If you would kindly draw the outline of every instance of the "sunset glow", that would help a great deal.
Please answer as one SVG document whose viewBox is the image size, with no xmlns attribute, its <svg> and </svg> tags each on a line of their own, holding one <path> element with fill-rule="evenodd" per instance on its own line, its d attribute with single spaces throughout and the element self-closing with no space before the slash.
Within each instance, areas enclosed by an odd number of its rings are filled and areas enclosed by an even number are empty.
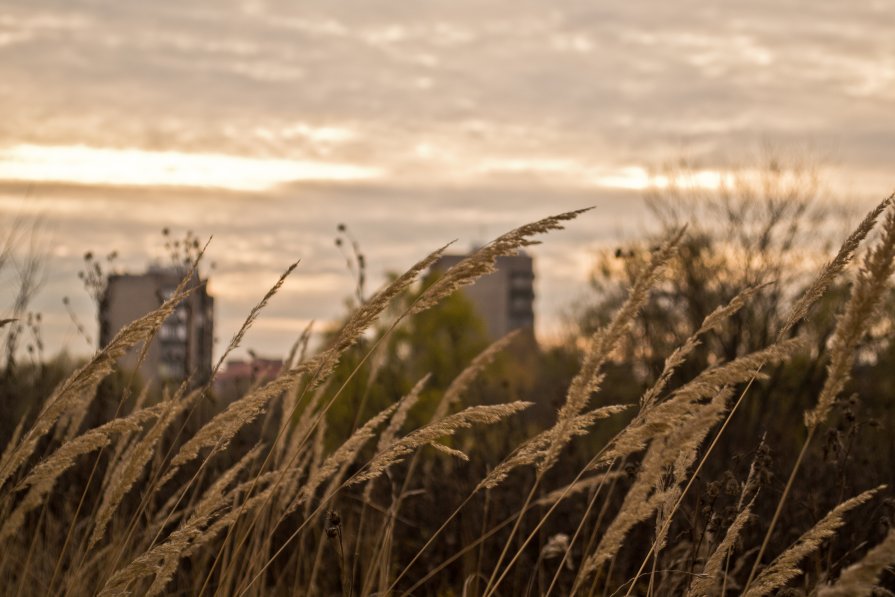
<svg viewBox="0 0 895 597">
<path fill-rule="evenodd" d="M 137 149 L 114 149 L 83 146 L 52 146 L 19 145 L 0 151 L 0 179 L 36 182 L 55 182 L 91 185 L 141 186 L 218 188 L 247 191 L 263 191 L 291 181 L 352 181 L 374 178 L 382 174 L 374 168 L 334 163 L 241 157 L 219 154 L 200 154 L 171 151 L 160 152 Z"/>
</svg>

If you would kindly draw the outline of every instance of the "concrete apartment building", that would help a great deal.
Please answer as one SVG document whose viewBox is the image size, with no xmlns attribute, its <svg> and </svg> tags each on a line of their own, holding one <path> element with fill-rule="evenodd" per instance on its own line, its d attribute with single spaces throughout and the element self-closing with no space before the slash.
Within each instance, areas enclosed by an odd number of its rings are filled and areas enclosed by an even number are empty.
<svg viewBox="0 0 895 597">
<path fill-rule="evenodd" d="M 490 339 L 497 339 L 516 329 L 534 330 L 534 274 L 532 257 L 524 253 L 518 255 L 498 257 L 496 265 L 497 271 L 487 276 L 478 279 L 473 285 L 465 287 L 463 291 L 472 303 L 485 323 Z M 431 268 L 443 271 L 464 259 L 468 255 L 444 255 Z"/>
<path fill-rule="evenodd" d="M 198 288 L 185 299 L 162 325 L 152 340 L 146 356 L 139 368 L 141 379 L 158 387 L 168 383 L 178 383 L 190 377 L 195 385 L 207 382 L 211 376 L 213 343 L 214 299 L 207 293 L 207 280 L 201 280 L 196 273 L 192 284 Z M 174 292 L 186 272 L 180 268 L 151 267 L 145 274 L 110 274 L 99 312 L 100 344 L 104 347 L 122 327 L 155 309 Z M 119 360 L 124 370 L 133 370 L 137 365 L 142 346 L 137 346 Z"/>
</svg>

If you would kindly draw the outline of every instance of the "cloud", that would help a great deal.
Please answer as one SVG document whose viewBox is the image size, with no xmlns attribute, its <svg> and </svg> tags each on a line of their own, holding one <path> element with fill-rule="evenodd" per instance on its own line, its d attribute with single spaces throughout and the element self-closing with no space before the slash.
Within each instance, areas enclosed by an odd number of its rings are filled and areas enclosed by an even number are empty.
<svg viewBox="0 0 895 597">
<path fill-rule="evenodd" d="M 212 250 L 222 282 L 220 304 L 229 322 L 252 307 L 250 297 L 231 280 L 251 272 L 274 273 L 299 256 L 308 280 L 351 283 L 332 243 L 336 223 L 345 221 L 361 240 L 377 281 L 387 269 L 404 269 L 422 254 L 456 237 L 461 248 L 552 212 L 595 204 L 599 209 L 540 247 L 538 316 L 543 321 L 563 305 L 594 242 L 607 242 L 644 221 L 639 190 L 650 183 L 651 167 L 686 153 L 704 169 L 700 184 L 712 187 L 719 171 L 761 141 L 785 152 L 807 148 L 830 165 L 836 185 L 870 195 L 884 195 L 891 186 L 891 165 L 895 159 L 895 67 L 888 2 L 823 0 L 787 3 L 758 0 L 749 3 L 659 2 L 594 3 L 590 0 L 435 0 L 424 2 L 313 0 L 218 0 L 141 2 L 14 0 L 0 9 L 0 167 L 0 212 L 42 214 L 64 247 L 52 292 L 74 278 L 78 255 L 97 246 L 121 249 L 127 267 L 142 268 L 148 255 L 158 257 L 158 230 L 165 225 L 216 235 Z M 340 313 L 340 300 L 291 297 L 295 320 Z M 562 253 L 575 255 L 565 268 Z"/>
</svg>

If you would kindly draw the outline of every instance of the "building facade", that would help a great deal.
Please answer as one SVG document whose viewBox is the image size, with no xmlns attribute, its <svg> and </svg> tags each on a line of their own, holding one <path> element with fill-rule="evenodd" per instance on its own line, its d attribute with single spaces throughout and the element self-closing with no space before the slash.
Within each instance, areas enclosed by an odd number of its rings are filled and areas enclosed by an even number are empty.
<svg viewBox="0 0 895 597">
<path fill-rule="evenodd" d="M 497 339 L 514 330 L 523 329 L 534 331 L 534 273 L 532 257 L 524 253 L 511 256 L 502 256 L 497 259 L 495 272 L 480 278 L 473 284 L 462 289 L 464 293 L 473 305 L 485 324 L 490 338 Z M 469 255 L 444 255 L 431 267 L 435 271 L 445 271 Z"/>
<path fill-rule="evenodd" d="M 173 313 L 163 323 L 151 341 L 143 362 L 139 363 L 142 346 L 137 346 L 118 361 L 125 370 L 137 369 L 143 381 L 156 387 L 189 379 L 193 385 L 205 384 L 210 379 L 212 367 L 214 312 L 214 299 L 207 291 L 207 282 L 195 274 L 191 285 L 196 289 L 177 306 Z M 124 326 L 154 310 L 173 294 L 186 272 L 179 268 L 151 267 L 145 274 L 111 274 L 99 309 L 100 345 L 105 347 Z"/>
<path fill-rule="evenodd" d="M 224 368 L 216 374 L 213 384 L 216 396 L 228 403 L 242 396 L 256 384 L 268 382 L 276 378 L 282 369 L 284 364 L 282 359 L 265 358 L 252 355 L 250 359 L 229 359 L 225 364 Z"/>
</svg>

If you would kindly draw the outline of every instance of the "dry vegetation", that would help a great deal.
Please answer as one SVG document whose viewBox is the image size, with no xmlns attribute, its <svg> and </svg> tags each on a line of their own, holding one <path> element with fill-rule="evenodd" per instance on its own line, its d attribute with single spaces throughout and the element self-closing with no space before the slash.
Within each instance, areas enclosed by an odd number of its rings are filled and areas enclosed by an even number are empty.
<svg viewBox="0 0 895 597">
<path fill-rule="evenodd" d="M 425 287 L 418 280 L 444 249 L 435 251 L 357 307 L 315 355 L 300 344 L 276 379 L 258 384 L 226 407 L 213 409 L 210 387 L 172 386 L 157 398 L 123 384 L 107 387 L 120 356 L 145 344 L 189 290 L 190 271 L 173 298 L 131 325 L 61 382 L 5 437 L 0 460 L 0 591 L 7 595 L 422 595 L 765 595 L 778 594 L 867 595 L 893 588 L 895 534 L 883 521 L 891 502 L 886 461 L 870 459 L 854 478 L 823 467 L 815 453 L 843 406 L 862 401 L 852 377 L 868 331 L 878 323 L 895 265 L 895 209 L 890 198 L 880 204 L 791 298 L 769 293 L 770 279 L 743 279 L 706 305 L 692 326 L 677 320 L 658 346 L 639 346 L 651 308 L 677 298 L 667 276 L 694 247 L 694 231 L 671 227 L 661 243 L 629 260 L 625 288 L 574 356 L 578 367 L 553 411 L 537 397 L 480 380 L 518 339 L 508 337 L 485 349 L 450 381 L 423 374 L 380 405 L 366 394 L 387 386 L 389 342 L 414 320 L 493 268 L 497 256 L 512 254 L 581 214 L 567 213 L 521 227 L 490 243 Z M 794 363 L 814 373 L 813 400 L 773 428 L 768 437 L 733 435 L 752 427 L 750 417 L 791 390 L 787 375 Z M 770 330 L 732 347 L 726 342 L 757 306 Z M 342 434 L 332 413 L 360 394 L 359 420 Z M 292 267 L 252 312 L 225 351 L 230 354 Z M 644 361 L 642 381 L 620 380 L 627 359 Z M 826 337 L 811 322 L 828 311 L 834 313 Z M 640 400 L 613 404 L 635 387 Z M 848 437 L 855 443 L 877 441 L 859 432 Z M 873 398 L 892 403 L 893 394 Z"/>
</svg>

